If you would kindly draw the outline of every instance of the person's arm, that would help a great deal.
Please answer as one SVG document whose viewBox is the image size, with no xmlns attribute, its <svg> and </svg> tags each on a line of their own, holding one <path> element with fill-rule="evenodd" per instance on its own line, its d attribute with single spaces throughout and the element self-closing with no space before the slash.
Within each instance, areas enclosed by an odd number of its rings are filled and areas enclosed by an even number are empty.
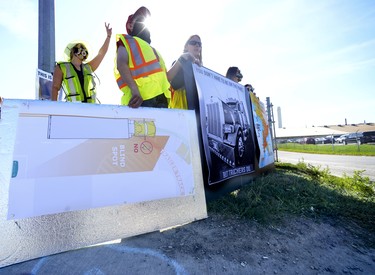
<svg viewBox="0 0 375 275">
<path fill-rule="evenodd" d="M 105 23 L 106 30 L 107 36 L 104 42 L 97 55 L 89 62 L 88 63 L 91 67 L 94 72 L 97 68 L 98 68 L 105 56 L 108 50 L 109 45 L 111 36 L 112 34 L 112 28 L 109 28 L 109 24 Z"/>
<path fill-rule="evenodd" d="M 50 96 L 52 96 L 51 100 L 53 101 L 57 101 L 58 95 L 58 93 L 61 88 L 61 87 L 63 76 L 62 70 L 60 69 L 59 65 L 56 65 L 54 71 L 53 75 L 52 92 L 51 90 L 52 95 Z"/>
<path fill-rule="evenodd" d="M 182 67 L 181 63 L 177 60 L 177 61 L 173 63 L 172 67 L 167 71 L 167 77 L 169 82 L 170 82 L 174 79 L 177 74 L 182 68 Z"/>
<path fill-rule="evenodd" d="M 133 108 L 137 108 L 143 103 L 143 99 L 140 94 L 138 87 L 136 83 L 132 77 L 129 66 L 128 65 L 129 59 L 127 51 L 125 47 L 123 46 L 119 46 L 117 52 L 117 69 L 119 72 L 123 81 L 127 84 L 131 91 L 132 95 L 131 99 L 130 100 L 128 106 Z"/>
<path fill-rule="evenodd" d="M 200 65 L 199 60 L 195 58 L 192 54 L 187 52 L 187 53 L 182 54 L 179 58 L 172 66 L 168 71 L 167 74 L 168 80 L 171 82 L 177 74 L 182 68 L 184 63 L 188 62 L 189 61 L 196 64 Z"/>
</svg>

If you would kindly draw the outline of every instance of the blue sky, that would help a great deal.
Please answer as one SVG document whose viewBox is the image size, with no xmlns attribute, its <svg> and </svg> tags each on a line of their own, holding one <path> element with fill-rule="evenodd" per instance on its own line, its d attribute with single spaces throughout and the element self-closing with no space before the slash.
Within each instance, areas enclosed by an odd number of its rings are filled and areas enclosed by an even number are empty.
<svg viewBox="0 0 375 275">
<path fill-rule="evenodd" d="M 113 63 L 115 55 L 115 33 L 125 33 L 125 24 L 127 17 L 143 4 L 151 10 L 151 31 L 152 45 L 160 51 L 168 67 L 181 53 L 186 39 L 193 34 L 200 34 L 203 44 L 203 66 L 224 75 L 229 66 L 239 66 L 244 76 L 242 84 L 251 83 L 260 99 L 265 102 L 269 96 L 277 115 L 277 107 L 281 108 L 283 127 L 298 127 L 330 125 L 349 123 L 375 122 L 375 2 L 371 0 L 267 0 L 201 1 L 193 0 L 186 2 L 181 1 L 69 0 L 55 0 L 56 61 L 62 60 L 64 47 L 71 41 L 78 39 L 86 41 L 92 53 L 98 51 L 106 36 L 104 22 L 109 22 L 113 28 L 113 36 L 109 50 L 101 66 L 96 72 L 100 80 L 98 95 L 101 102 L 107 104 L 119 104 L 121 95 L 113 79 Z M 3 65 L 0 70 L 2 86 L 0 96 L 8 98 L 35 99 L 35 78 L 38 61 L 38 0 L 33 0 L 0 1 L 0 33 Z"/>
</svg>

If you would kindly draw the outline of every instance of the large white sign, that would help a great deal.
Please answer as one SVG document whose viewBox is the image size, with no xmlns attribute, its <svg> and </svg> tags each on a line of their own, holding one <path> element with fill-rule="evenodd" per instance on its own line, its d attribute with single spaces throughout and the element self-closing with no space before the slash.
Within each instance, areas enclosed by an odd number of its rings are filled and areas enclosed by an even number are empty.
<svg viewBox="0 0 375 275">
<path fill-rule="evenodd" d="M 98 107 L 90 104 L 55 103 L 51 109 L 50 102 L 35 101 L 20 105 L 13 111 L 18 113 L 17 131 L 9 190 L 8 219 L 17 219 L 94 208 L 193 195 L 194 191 L 194 173 L 191 159 L 190 122 L 194 116 L 193 112 L 184 112 L 164 109 L 144 108 L 133 110 L 127 107 L 105 106 Z"/>
<path fill-rule="evenodd" d="M 1 106 L 0 133 L 0 267 L 32 259 L 112 240 L 137 235 L 191 222 L 208 217 L 207 215 L 195 111 L 148 108 L 133 109 L 123 106 L 25 100 L 5 99 Z"/>
</svg>

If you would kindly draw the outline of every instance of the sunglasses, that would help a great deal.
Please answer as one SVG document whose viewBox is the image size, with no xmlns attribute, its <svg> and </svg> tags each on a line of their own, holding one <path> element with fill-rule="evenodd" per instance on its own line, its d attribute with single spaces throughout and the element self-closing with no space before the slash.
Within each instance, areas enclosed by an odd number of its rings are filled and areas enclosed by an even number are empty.
<svg viewBox="0 0 375 275">
<path fill-rule="evenodd" d="M 198 41 L 192 40 L 188 42 L 189 45 L 194 46 L 199 45 L 197 46 L 202 47 L 202 43 Z"/>
<path fill-rule="evenodd" d="M 84 60 L 87 58 L 88 54 L 88 53 L 87 49 L 83 47 L 80 44 L 77 48 L 77 45 L 74 49 L 74 53 L 77 57 L 78 56 Z"/>
<path fill-rule="evenodd" d="M 87 56 L 87 50 L 84 48 L 78 48 L 77 50 L 77 54 L 79 55 L 83 55 L 81 56 L 85 57 Z"/>
</svg>

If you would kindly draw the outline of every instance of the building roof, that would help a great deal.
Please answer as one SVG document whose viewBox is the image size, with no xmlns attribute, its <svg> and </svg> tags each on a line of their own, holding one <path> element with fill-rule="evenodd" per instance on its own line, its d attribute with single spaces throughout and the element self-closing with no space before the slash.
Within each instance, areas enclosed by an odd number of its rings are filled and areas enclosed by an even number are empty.
<svg viewBox="0 0 375 275">
<path fill-rule="evenodd" d="M 375 131 L 375 123 L 360 123 L 358 124 L 354 124 L 340 125 L 336 125 L 324 126 L 322 127 L 336 130 L 344 131 L 348 133 L 355 132 L 360 131 L 358 132 Z"/>
<path fill-rule="evenodd" d="M 276 138 L 285 138 L 308 137 L 312 137 L 332 135 L 339 135 L 347 133 L 356 132 L 375 131 L 375 123 L 361 123 L 357 124 L 337 125 L 328 125 L 312 127 L 288 128 L 276 128 L 275 130 L 276 134 Z"/>
</svg>

